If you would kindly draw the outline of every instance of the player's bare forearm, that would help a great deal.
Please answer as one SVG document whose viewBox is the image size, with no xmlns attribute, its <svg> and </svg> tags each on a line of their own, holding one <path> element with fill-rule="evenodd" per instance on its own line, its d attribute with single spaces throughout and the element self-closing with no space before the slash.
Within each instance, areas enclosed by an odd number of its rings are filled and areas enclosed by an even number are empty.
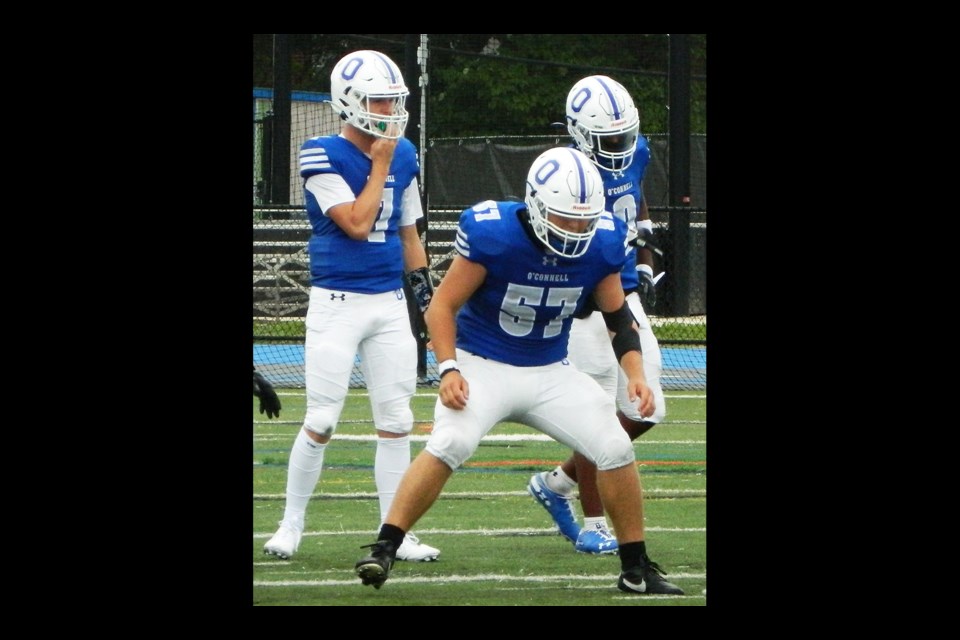
<svg viewBox="0 0 960 640">
<path fill-rule="evenodd" d="M 434 352 L 438 362 L 455 358 L 456 323 L 455 318 L 458 311 L 481 285 L 486 275 L 486 268 L 457 255 L 453 260 L 444 277 L 434 292 L 430 305 L 425 315 L 426 321 L 433 345 Z"/>
<path fill-rule="evenodd" d="M 403 249 L 405 272 L 409 272 L 427 266 L 427 260 L 426 253 L 419 236 L 415 223 L 414 225 L 403 226 L 399 227 L 399 235 Z"/>
<path fill-rule="evenodd" d="M 355 240 L 366 240 L 369 236 L 382 205 L 383 191 L 389 168 L 389 163 L 385 164 L 374 162 L 367 182 L 362 191 L 352 203 L 348 202 L 332 207 L 328 213 L 331 219 L 351 238 Z"/>
<path fill-rule="evenodd" d="M 455 360 L 456 356 L 455 348 L 456 330 L 455 318 L 457 309 L 451 306 L 451 301 L 448 296 L 444 296 L 440 293 L 443 287 L 442 283 L 436 289 L 430 305 L 424 315 L 437 363 L 447 360 Z"/>
<path fill-rule="evenodd" d="M 618 335 L 614 337 L 614 351 L 623 350 L 618 360 L 628 379 L 627 390 L 631 403 L 640 398 L 639 408 L 641 415 L 645 417 L 652 415 L 655 409 L 655 403 L 644 374 L 637 324 L 631 319 L 628 324 L 623 321 L 627 319 L 621 316 L 612 320 L 621 324 L 617 329 Z M 610 274 L 598 284 L 593 293 L 595 301 L 605 316 L 617 310 L 622 314 L 625 303 L 619 274 Z"/>
<path fill-rule="evenodd" d="M 654 264 L 653 251 L 649 248 L 642 246 L 638 246 L 637 253 L 637 262 L 653 268 Z M 641 196 L 637 218 L 640 222 L 650 220 L 650 217 L 646 199 Z"/>
<path fill-rule="evenodd" d="M 637 255 L 637 260 L 638 264 L 642 264 L 646 265 L 652 269 L 654 265 L 653 255 L 652 251 L 646 248 L 638 248 Z"/>
<path fill-rule="evenodd" d="M 456 360 L 455 344 L 456 336 L 456 308 L 451 305 L 451 296 L 439 297 L 435 295 L 425 314 L 427 323 L 438 364 Z M 452 409 L 461 410 L 465 407 L 469 391 L 467 382 L 455 368 L 453 370 L 442 372 L 438 392 L 438 397 L 443 405 Z M 437 291 L 444 287 L 440 286 Z"/>
<path fill-rule="evenodd" d="M 622 307 L 625 301 L 619 273 L 613 273 L 604 278 L 594 289 L 593 296 L 598 308 L 603 312 L 614 312 Z"/>
<path fill-rule="evenodd" d="M 374 162 L 367 182 L 354 204 L 354 208 L 351 214 L 351 221 L 357 228 L 364 229 L 368 235 L 382 206 L 383 190 L 389 170 L 389 163 L 384 164 Z"/>
<path fill-rule="evenodd" d="M 645 373 L 644 375 L 642 356 L 639 351 L 631 350 L 624 354 L 620 361 L 620 365 L 629 379 L 634 380 L 638 380 L 646 384 Z"/>
<path fill-rule="evenodd" d="M 436 289 L 425 317 L 438 363 L 456 359 L 456 315 L 459 310 L 482 284 L 486 275 L 486 269 L 481 265 L 470 261 L 460 256 L 456 256 L 443 279 Z M 469 384 L 459 371 L 451 370 L 441 376 L 438 397 L 444 406 L 457 410 L 465 409 L 469 394 Z"/>
</svg>

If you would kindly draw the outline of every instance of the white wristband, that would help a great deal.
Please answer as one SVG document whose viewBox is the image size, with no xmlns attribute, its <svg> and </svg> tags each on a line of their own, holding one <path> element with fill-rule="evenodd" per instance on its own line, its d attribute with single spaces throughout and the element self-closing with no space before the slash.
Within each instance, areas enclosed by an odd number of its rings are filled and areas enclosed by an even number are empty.
<svg viewBox="0 0 960 640">
<path fill-rule="evenodd" d="M 636 220 L 636 227 L 638 231 L 645 229 L 651 233 L 653 232 L 653 224 L 651 219 L 644 220 Z"/>
<path fill-rule="evenodd" d="M 442 376 L 447 370 L 454 369 L 458 369 L 458 364 L 456 360 L 452 359 L 448 359 L 443 361 L 438 364 L 438 373 Z"/>
<path fill-rule="evenodd" d="M 641 264 L 637 264 L 636 271 L 645 273 L 652 278 L 653 274 L 653 268 L 648 265 L 640 263 Z"/>
</svg>

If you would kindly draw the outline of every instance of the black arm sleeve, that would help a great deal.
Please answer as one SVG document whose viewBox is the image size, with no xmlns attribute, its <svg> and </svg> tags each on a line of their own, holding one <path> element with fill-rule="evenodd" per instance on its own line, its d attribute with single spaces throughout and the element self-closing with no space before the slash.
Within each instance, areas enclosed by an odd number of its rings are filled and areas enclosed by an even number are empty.
<svg viewBox="0 0 960 640">
<path fill-rule="evenodd" d="M 638 332 L 631 326 L 635 320 L 625 300 L 620 309 L 613 313 L 602 312 L 604 320 L 608 330 L 615 333 L 612 344 L 618 363 L 628 351 L 633 350 L 642 353 Z"/>
</svg>

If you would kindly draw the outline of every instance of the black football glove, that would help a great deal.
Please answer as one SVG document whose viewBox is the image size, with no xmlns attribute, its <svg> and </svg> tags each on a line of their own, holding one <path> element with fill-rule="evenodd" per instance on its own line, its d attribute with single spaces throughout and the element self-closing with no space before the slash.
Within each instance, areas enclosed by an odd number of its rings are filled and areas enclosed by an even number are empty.
<svg viewBox="0 0 960 640">
<path fill-rule="evenodd" d="M 424 314 L 427 305 L 432 297 L 432 282 L 427 296 L 424 301 L 419 300 L 418 292 L 414 288 L 415 283 L 418 283 L 419 294 L 422 296 L 427 289 L 425 285 L 422 285 L 423 279 L 405 277 L 404 288 L 411 328 L 417 343 L 417 367 L 418 377 L 423 378 L 427 376 L 427 352 L 426 345 L 429 340 Z M 426 281 L 429 281 L 429 274 L 426 274 Z"/>
<path fill-rule="evenodd" d="M 421 314 L 425 312 L 434 294 L 435 286 L 433 282 L 432 275 L 427 267 L 422 267 L 404 274 L 404 281 L 410 288 Z"/>
<path fill-rule="evenodd" d="M 637 272 L 639 277 L 638 293 L 645 312 L 649 313 L 654 309 L 657 299 L 655 285 L 652 274 L 652 269 L 647 267 L 650 271 L 639 267 Z M 646 265 L 639 265 L 642 267 Z"/>
<path fill-rule="evenodd" d="M 269 418 L 279 417 L 281 408 L 281 403 L 271 383 L 264 378 L 260 373 L 253 371 L 253 394 L 260 399 L 259 412 L 262 414 L 266 413 Z"/>
</svg>

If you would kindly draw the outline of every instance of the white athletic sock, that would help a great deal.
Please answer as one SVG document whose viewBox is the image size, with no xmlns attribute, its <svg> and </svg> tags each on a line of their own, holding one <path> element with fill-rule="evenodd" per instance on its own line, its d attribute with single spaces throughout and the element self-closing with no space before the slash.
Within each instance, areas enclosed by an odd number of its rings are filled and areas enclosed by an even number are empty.
<svg viewBox="0 0 960 640">
<path fill-rule="evenodd" d="M 306 433 L 302 427 L 298 433 L 291 451 L 288 465 L 284 521 L 295 526 L 303 527 L 306 507 L 319 480 L 321 474 L 326 444 L 321 444 L 313 441 Z"/>
<path fill-rule="evenodd" d="M 584 520 L 583 529 L 587 530 L 596 529 L 609 529 L 607 522 L 604 516 L 598 517 L 585 517 Z"/>
<path fill-rule="evenodd" d="M 562 470 L 561 466 L 557 466 L 553 471 L 545 473 L 544 480 L 550 490 L 565 496 L 570 495 L 577 484 Z"/>
<path fill-rule="evenodd" d="M 388 438 L 378 437 L 375 461 L 374 475 L 379 498 L 381 524 L 385 521 L 401 480 L 405 472 L 410 465 L 411 455 L 409 435 L 398 438 Z"/>
</svg>

